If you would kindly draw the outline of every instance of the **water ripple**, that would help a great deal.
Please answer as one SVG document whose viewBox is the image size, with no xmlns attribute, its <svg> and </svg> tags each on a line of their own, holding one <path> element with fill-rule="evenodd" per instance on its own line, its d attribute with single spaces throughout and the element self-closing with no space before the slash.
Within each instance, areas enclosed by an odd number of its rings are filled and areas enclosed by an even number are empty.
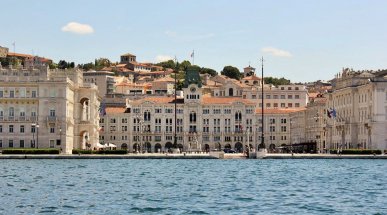
<svg viewBox="0 0 387 215">
<path fill-rule="evenodd" d="M 40 213 L 55 214 L 384 214 L 387 209 L 387 162 L 383 160 L 222 160 L 73 160 L 49 160 L 42 160 L 6 160 L 0 163 L 0 198 L 0 214 L 36 214 Z"/>
</svg>

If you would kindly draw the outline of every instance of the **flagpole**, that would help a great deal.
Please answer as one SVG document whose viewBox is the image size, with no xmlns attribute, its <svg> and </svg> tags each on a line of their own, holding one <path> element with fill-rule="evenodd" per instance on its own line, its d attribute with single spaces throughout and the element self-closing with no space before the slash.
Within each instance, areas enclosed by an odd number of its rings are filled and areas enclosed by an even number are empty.
<svg viewBox="0 0 387 215">
<path fill-rule="evenodd" d="M 262 104 L 261 109 L 262 127 L 262 133 L 261 142 L 261 146 L 264 150 L 266 148 L 264 140 L 264 69 L 264 61 L 263 56 L 260 61 L 261 61 L 261 73 L 262 77 L 261 84 L 261 100 Z"/>
<path fill-rule="evenodd" d="M 194 56 L 195 58 L 194 49 L 191 55 L 192 59 L 192 65 L 194 65 Z"/>
</svg>

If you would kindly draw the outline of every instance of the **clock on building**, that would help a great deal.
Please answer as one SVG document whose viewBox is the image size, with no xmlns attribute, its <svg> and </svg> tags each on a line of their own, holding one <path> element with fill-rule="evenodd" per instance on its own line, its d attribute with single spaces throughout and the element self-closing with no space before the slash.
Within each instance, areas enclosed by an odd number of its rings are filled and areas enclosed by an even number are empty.
<svg viewBox="0 0 387 215">
<path fill-rule="evenodd" d="M 191 92 L 195 92 L 196 90 L 196 88 L 195 87 L 191 87 L 190 90 Z"/>
</svg>

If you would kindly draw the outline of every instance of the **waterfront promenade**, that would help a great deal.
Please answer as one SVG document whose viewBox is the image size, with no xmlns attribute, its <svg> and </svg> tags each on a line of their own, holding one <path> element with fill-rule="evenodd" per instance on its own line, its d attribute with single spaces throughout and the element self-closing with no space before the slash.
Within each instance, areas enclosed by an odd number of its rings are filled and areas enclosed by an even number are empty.
<svg viewBox="0 0 387 215">
<path fill-rule="evenodd" d="M 80 154 L 82 155 L 74 154 L 68 155 L 64 154 L 54 155 L 45 155 L 13 154 L 6 155 L 0 154 L 0 159 L 246 159 L 245 155 L 241 153 L 219 155 L 219 154 L 206 153 L 192 154 L 185 153 L 173 154 L 148 153 L 144 154 L 136 154 L 114 155 L 108 155 L 100 154 L 96 155 Z M 326 154 L 291 154 L 277 153 L 273 154 L 269 153 L 261 159 L 387 159 L 387 155 L 348 155 Z"/>
</svg>

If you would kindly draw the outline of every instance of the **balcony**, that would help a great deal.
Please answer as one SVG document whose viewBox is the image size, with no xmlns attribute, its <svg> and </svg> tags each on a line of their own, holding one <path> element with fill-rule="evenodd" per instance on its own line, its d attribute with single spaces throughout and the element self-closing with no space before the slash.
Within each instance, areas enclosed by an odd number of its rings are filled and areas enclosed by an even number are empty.
<svg viewBox="0 0 387 215">
<path fill-rule="evenodd" d="M 57 121 L 57 117 L 55 116 L 48 116 L 47 118 L 47 122 L 50 123 L 56 123 Z"/>
</svg>

